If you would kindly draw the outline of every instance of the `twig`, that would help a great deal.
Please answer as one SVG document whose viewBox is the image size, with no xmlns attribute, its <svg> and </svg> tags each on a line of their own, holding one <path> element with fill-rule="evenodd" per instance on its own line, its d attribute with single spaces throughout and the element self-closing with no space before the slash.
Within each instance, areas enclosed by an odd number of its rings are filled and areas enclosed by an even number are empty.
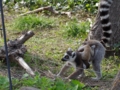
<svg viewBox="0 0 120 90">
<path fill-rule="evenodd" d="M 62 12 L 54 10 L 55 9 L 51 6 L 45 6 L 47 7 L 43 7 L 36 9 L 35 10 L 26 12 L 27 13 L 20 14 L 20 16 L 23 16 L 29 14 L 36 13 L 40 12 L 44 10 L 50 11 L 52 13 L 56 15 L 67 15 L 70 19 L 71 17 L 71 12 Z"/>
</svg>

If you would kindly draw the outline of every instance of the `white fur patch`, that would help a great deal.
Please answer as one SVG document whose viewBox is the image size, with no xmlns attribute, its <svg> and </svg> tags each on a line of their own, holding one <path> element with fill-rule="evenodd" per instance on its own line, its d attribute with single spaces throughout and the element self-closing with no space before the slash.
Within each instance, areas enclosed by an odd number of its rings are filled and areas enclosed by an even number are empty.
<svg viewBox="0 0 120 90">
<path fill-rule="evenodd" d="M 109 18 L 109 14 L 108 14 L 104 16 L 101 16 L 101 20 L 103 20 Z"/>
<path fill-rule="evenodd" d="M 111 23 L 110 22 L 106 24 L 102 24 L 102 27 L 111 26 Z"/>
<path fill-rule="evenodd" d="M 74 57 L 70 56 L 69 60 L 70 62 L 74 62 L 76 58 L 76 52 Z"/>
<path fill-rule="evenodd" d="M 101 4 L 102 5 L 111 6 L 111 4 L 106 1 L 101 1 L 100 5 Z"/>
<path fill-rule="evenodd" d="M 91 48 L 95 49 L 96 45 L 92 45 Z"/>
<path fill-rule="evenodd" d="M 105 11 L 109 11 L 109 9 L 107 8 L 100 8 L 100 12 Z"/>
<path fill-rule="evenodd" d="M 64 56 L 68 55 L 66 54 L 68 53 L 64 53 Z"/>
<path fill-rule="evenodd" d="M 73 66 L 76 70 L 76 64 L 73 62 L 71 62 L 67 61 Z"/>
<path fill-rule="evenodd" d="M 83 62 L 83 68 L 86 69 L 86 66 Z"/>
<path fill-rule="evenodd" d="M 112 33 L 112 30 L 107 30 L 109 31 L 102 31 L 110 34 Z"/>
<path fill-rule="evenodd" d="M 71 51 L 73 49 L 69 48 L 68 47 L 68 51 Z"/>
</svg>

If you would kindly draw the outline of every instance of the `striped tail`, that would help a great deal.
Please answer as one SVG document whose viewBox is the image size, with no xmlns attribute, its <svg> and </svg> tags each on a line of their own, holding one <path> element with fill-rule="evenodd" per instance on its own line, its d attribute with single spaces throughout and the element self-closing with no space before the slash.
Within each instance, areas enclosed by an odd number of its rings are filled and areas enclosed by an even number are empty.
<svg viewBox="0 0 120 90">
<path fill-rule="evenodd" d="M 106 47 L 110 47 L 109 43 L 112 32 L 111 27 L 111 23 L 109 18 L 110 14 L 109 16 L 110 12 L 109 14 L 110 8 L 110 7 L 113 1 L 111 0 L 102 0 L 100 3 L 100 15 L 101 23 L 103 31 L 102 44 L 103 42 Z"/>
</svg>

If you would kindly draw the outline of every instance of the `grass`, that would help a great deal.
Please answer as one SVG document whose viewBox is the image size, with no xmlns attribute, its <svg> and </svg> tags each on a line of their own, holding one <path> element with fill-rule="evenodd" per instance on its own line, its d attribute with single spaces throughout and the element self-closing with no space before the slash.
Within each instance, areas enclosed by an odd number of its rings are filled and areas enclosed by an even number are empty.
<svg viewBox="0 0 120 90">
<path fill-rule="evenodd" d="M 21 16 L 15 19 L 13 25 L 14 27 L 12 28 L 20 31 L 28 30 L 34 28 L 38 28 L 36 27 L 41 28 L 52 28 L 54 25 L 54 21 L 53 23 L 54 19 L 52 19 L 42 16 L 41 17 L 33 15 L 28 15 L 26 16 Z"/>
<path fill-rule="evenodd" d="M 61 58 L 67 49 L 70 47 L 74 50 L 75 50 L 79 47 L 81 43 L 87 36 L 89 28 L 89 23 L 86 18 L 86 20 L 79 20 L 77 16 L 76 19 L 70 19 L 65 17 L 59 16 L 55 16 L 57 17 L 52 16 L 48 17 L 49 16 L 42 15 L 36 14 L 38 15 L 30 15 L 14 18 L 12 24 L 10 20 L 6 25 L 7 33 L 9 33 L 8 36 L 10 40 L 17 38 L 20 34 L 16 34 L 16 32 L 22 32 L 26 30 L 31 30 L 36 34 L 26 42 L 25 45 L 27 45 L 28 52 L 26 53 L 24 58 L 25 60 L 33 69 L 37 73 L 35 77 L 31 77 L 25 73 L 24 69 L 22 75 L 21 79 L 16 78 L 16 77 L 12 79 L 13 83 L 14 90 L 19 90 L 17 89 L 23 86 L 31 86 L 39 88 L 42 90 L 82 90 L 79 88 L 84 88 L 84 90 L 98 90 L 92 87 L 84 87 L 84 86 L 85 85 L 77 81 L 72 81 L 67 83 L 60 79 L 56 79 L 58 80 L 54 81 L 48 78 L 40 76 L 39 74 L 39 70 L 44 71 L 50 70 L 54 73 L 58 73 L 63 63 L 61 62 Z M 113 79 L 113 78 L 116 74 L 118 70 L 119 65 L 115 64 L 119 61 L 118 57 L 114 57 L 116 58 L 111 57 L 111 58 L 103 60 L 102 65 L 103 80 L 108 80 Z M 7 90 L 8 88 L 8 80 L 5 76 L 0 76 L 0 90 Z M 86 71 L 86 75 L 90 76 L 94 76 L 94 73 L 93 73 Z M 1 45 L 3 45 L 3 39 L 0 38 Z M 13 72 L 16 72 L 20 69 L 17 69 L 17 70 Z M 18 68 L 20 67 L 16 66 L 14 66 Z M 1 82 L 6 81 L 3 83 Z"/>
<path fill-rule="evenodd" d="M 13 80 L 13 90 L 19 90 L 16 88 L 20 88 L 22 86 L 20 85 L 25 86 L 33 86 L 38 88 L 42 90 L 80 90 L 84 87 L 86 86 L 84 84 L 79 82 L 80 81 L 73 80 L 68 83 L 67 83 L 61 79 L 59 79 L 59 78 L 55 80 L 51 80 L 51 79 L 44 77 L 40 77 L 37 73 L 36 76 L 34 78 L 29 76 L 30 75 L 24 74 L 23 78 L 21 80 L 17 79 L 13 79 L 12 82 Z M 0 77 L 0 86 L 1 84 L 0 89 L 3 90 L 7 90 L 9 86 L 8 81 L 9 80 L 5 77 Z"/>
<path fill-rule="evenodd" d="M 90 24 L 88 21 L 84 22 L 85 21 L 81 22 L 77 22 L 76 20 L 74 21 L 73 21 L 66 23 L 64 33 L 65 31 L 65 36 L 70 37 L 76 37 L 83 38 L 83 36 L 86 36 L 88 32 L 90 27 L 89 28 Z"/>
<path fill-rule="evenodd" d="M 9 85 L 9 81 L 8 78 L 1 76 L 0 77 L 0 90 L 4 90 L 8 89 Z"/>
</svg>

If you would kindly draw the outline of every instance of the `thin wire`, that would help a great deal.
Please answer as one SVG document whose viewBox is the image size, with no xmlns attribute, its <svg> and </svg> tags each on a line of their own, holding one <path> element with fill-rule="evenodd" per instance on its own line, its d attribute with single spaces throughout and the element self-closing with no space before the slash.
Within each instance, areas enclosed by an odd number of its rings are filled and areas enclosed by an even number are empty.
<svg viewBox="0 0 120 90">
<path fill-rule="evenodd" d="M 9 89 L 12 90 L 12 84 L 11 77 L 10 68 L 10 64 L 8 56 L 8 52 L 6 40 L 6 34 L 4 22 L 4 18 L 2 4 L 2 0 L 0 0 L 0 7 L 1 11 L 0 9 L 1 13 L 1 17 L 2 21 L 1 20 L 2 24 L 2 27 L 4 39 L 4 43 L 6 56 L 7 65 L 8 71 L 9 82 L 10 86 L 9 84 Z"/>
</svg>

